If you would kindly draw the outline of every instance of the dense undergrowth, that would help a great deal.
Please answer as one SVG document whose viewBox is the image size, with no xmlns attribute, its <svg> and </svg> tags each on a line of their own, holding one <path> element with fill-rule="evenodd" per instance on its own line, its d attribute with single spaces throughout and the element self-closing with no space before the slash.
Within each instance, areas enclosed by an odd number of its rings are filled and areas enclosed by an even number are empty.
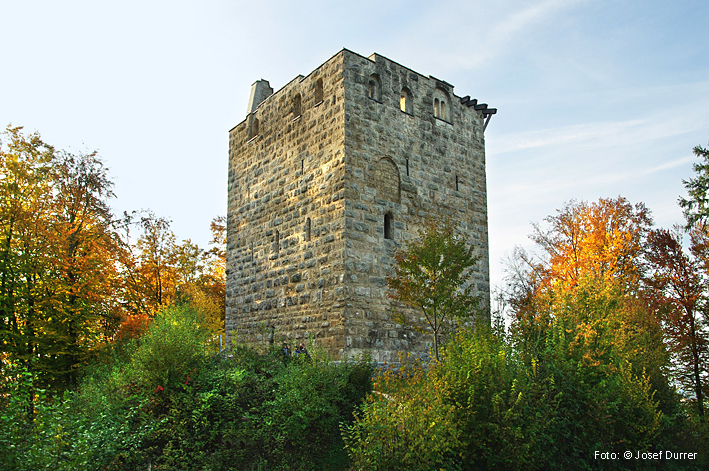
<svg viewBox="0 0 709 471">
<path fill-rule="evenodd" d="M 77 389 L 53 396 L 38 387 L 37 377 L 10 363 L 3 363 L 0 427 L 0 470 L 266 470 L 556 470 L 627 469 L 706 470 L 709 453 L 707 426 L 692 415 L 693 405 L 683 400 L 665 376 L 662 349 L 636 303 L 592 284 L 534 307 L 534 323 L 518 319 L 510 330 L 481 328 L 459 332 L 443 346 L 441 360 L 430 364 L 406 363 L 399 369 L 375 373 L 370 361 L 334 362 L 318 351 L 287 357 L 277 348 L 262 353 L 242 346 L 220 354 L 214 352 L 209 329 L 201 327 L 199 314 L 187 306 L 163 310 L 140 339 L 114 346 L 85 374 Z M 625 453 L 662 453 L 663 459 L 624 459 Z M 695 453 L 692 459 L 666 459 L 667 453 Z M 615 453 L 616 459 L 600 459 L 596 453 Z"/>
<path fill-rule="evenodd" d="M 200 328 L 196 313 L 188 308 L 172 308 L 161 313 L 140 341 L 116 347 L 82 381 L 79 388 L 60 397 L 47 397 L 43 391 L 33 388 L 33 376 L 19 369 L 5 366 L 3 373 L 6 383 L 0 431 L 0 469 L 17 471 L 45 469 L 60 470 L 94 469 L 99 470 L 278 470 L 344 469 L 348 463 L 339 430 L 340 424 L 352 421 L 353 411 L 371 389 L 372 369 L 368 361 L 335 363 L 313 351 L 311 356 L 285 357 L 277 348 L 262 354 L 247 348 L 235 348 L 227 354 L 213 354 L 207 342 L 208 330 Z"/>
</svg>

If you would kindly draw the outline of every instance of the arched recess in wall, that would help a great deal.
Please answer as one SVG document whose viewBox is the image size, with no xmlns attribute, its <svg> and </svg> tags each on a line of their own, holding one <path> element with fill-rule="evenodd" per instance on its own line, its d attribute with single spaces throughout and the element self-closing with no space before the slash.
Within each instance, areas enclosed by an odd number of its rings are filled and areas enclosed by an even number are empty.
<svg viewBox="0 0 709 471">
<path fill-rule="evenodd" d="M 379 76 L 376 74 L 371 74 L 368 80 L 368 84 L 367 93 L 369 98 L 380 102 L 382 101 L 381 82 Z"/>
<path fill-rule="evenodd" d="M 407 87 L 403 87 L 401 92 L 400 101 L 400 110 L 408 114 L 413 114 L 413 110 L 411 93 Z"/>
<path fill-rule="evenodd" d="M 400 203 L 401 188 L 400 177 L 398 168 L 391 158 L 386 157 L 379 160 L 376 165 L 374 171 L 373 183 L 377 193 L 377 198 L 397 203 Z"/>
<path fill-rule="evenodd" d="M 439 88 L 435 88 L 433 95 L 433 100 L 434 108 L 433 110 L 434 116 L 443 120 L 450 122 L 452 121 L 450 115 L 450 99 L 447 93 L 443 90 Z"/>
</svg>

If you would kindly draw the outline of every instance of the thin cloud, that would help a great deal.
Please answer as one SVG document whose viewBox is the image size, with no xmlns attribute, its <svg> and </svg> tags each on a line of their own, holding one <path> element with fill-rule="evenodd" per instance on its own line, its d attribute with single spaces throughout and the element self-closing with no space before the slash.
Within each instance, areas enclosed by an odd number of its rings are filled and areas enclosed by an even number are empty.
<svg viewBox="0 0 709 471">
<path fill-rule="evenodd" d="M 531 149 L 548 148 L 557 148 L 574 144 L 589 143 L 585 149 L 625 146 L 656 139 L 680 135 L 702 129 L 709 116 L 709 111 L 691 104 L 684 106 L 653 113 L 640 118 L 626 120 L 598 122 L 560 127 L 520 133 L 497 135 L 488 145 L 488 155 L 498 155 Z"/>
</svg>

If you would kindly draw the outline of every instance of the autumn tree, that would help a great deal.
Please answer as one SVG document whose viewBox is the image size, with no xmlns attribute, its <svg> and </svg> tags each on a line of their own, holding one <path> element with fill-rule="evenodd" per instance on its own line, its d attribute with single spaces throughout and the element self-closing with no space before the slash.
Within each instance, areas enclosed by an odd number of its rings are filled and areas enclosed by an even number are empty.
<svg viewBox="0 0 709 471">
<path fill-rule="evenodd" d="M 0 321 L 2 350 L 9 353 L 11 359 L 29 363 L 36 357 L 40 341 L 44 302 L 43 293 L 45 289 L 44 284 L 51 261 L 45 250 L 48 244 L 50 232 L 48 216 L 51 205 L 51 177 L 55 155 L 54 149 L 42 141 L 39 134 L 23 135 L 22 127 L 7 127 L 0 142 Z"/>
<path fill-rule="evenodd" d="M 210 328 L 217 332 L 223 331 L 223 318 L 225 302 L 225 229 L 223 218 L 216 218 L 212 221 L 213 247 L 209 250 L 204 250 L 189 240 L 178 243 L 168 219 L 160 217 L 149 211 L 124 216 L 124 245 L 126 249 L 122 264 L 122 275 L 125 284 L 122 298 L 128 314 L 121 328 L 120 336 L 131 336 L 140 335 L 158 311 L 167 306 L 175 304 L 190 304 L 209 319 Z M 137 227 L 140 232 L 135 240 L 131 239 L 130 230 Z"/>
<path fill-rule="evenodd" d="M 561 283 L 569 287 L 577 285 L 582 278 L 589 277 L 611 280 L 624 286 L 627 291 L 638 291 L 643 271 L 643 246 L 645 238 L 652 225 L 651 213 L 641 202 L 633 206 L 623 196 L 616 199 L 601 198 L 598 202 L 591 203 L 571 201 L 558 211 L 557 215 L 547 217 L 548 229 L 543 229 L 536 223 L 531 238 L 543 251 L 546 257 L 539 267 L 548 283 Z"/>
<path fill-rule="evenodd" d="M 437 360 L 440 360 L 439 351 L 440 335 L 453 319 L 469 319 L 476 315 L 483 315 L 477 311 L 480 300 L 475 294 L 475 285 L 472 279 L 473 270 L 479 259 L 474 253 L 474 247 L 467 244 L 463 238 L 455 234 L 453 227 L 449 224 L 432 219 L 419 234 L 419 238 L 406 242 L 404 249 L 397 252 L 395 256 L 396 263 L 393 274 L 387 278 L 391 298 L 397 301 L 420 310 L 423 314 L 433 339 L 434 352 Z M 401 314 L 400 321 L 407 322 L 406 318 Z"/>
<path fill-rule="evenodd" d="M 113 216 L 107 201 L 113 196 L 112 185 L 105 168 L 95 153 L 77 155 L 61 152 L 56 162 L 54 172 L 51 240 L 47 251 L 52 253 L 54 260 L 52 273 L 55 281 L 52 294 L 53 304 L 49 310 L 46 329 L 57 337 L 48 356 L 56 359 L 52 366 L 52 374 L 59 376 L 64 375 L 74 384 L 77 368 L 87 362 L 99 347 L 112 338 L 121 316 L 121 310 L 114 295 L 118 288 L 117 260 L 120 247 L 115 231 Z"/>
<path fill-rule="evenodd" d="M 180 299 L 190 304 L 205 316 L 207 323 L 214 332 L 223 333 L 224 329 L 224 320 L 226 293 L 226 220 L 224 216 L 214 217 L 210 224 L 212 236 L 209 249 L 202 252 L 201 257 L 202 262 L 201 271 L 190 284 L 183 285 L 180 291 Z"/>
<path fill-rule="evenodd" d="M 0 304 L 2 310 L 3 344 L 14 360 L 21 360 L 30 371 L 41 372 L 45 381 L 61 389 L 74 383 L 78 368 L 87 363 L 111 336 L 120 316 L 111 295 L 115 289 L 117 252 L 119 248 L 114 237 L 113 220 L 107 201 L 113 194 L 107 172 L 95 153 L 77 155 L 56 151 L 42 141 L 38 134 L 23 135 L 20 128 L 8 128 L 4 134 L 7 144 L 0 149 L 3 170 L 0 193 L 0 211 L 2 215 L 2 247 L 0 257 Z"/>
<path fill-rule="evenodd" d="M 675 356 L 675 363 L 678 373 L 677 377 L 684 386 L 693 391 L 698 415 L 702 421 L 705 414 L 704 405 L 707 383 L 707 363 L 709 359 L 709 326 L 706 315 L 708 294 L 706 280 L 702 272 L 701 262 L 695 255 L 702 252 L 701 239 L 701 232 L 694 232 L 692 239 L 691 254 L 686 253 L 682 246 L 682 235 L 679 231 L 657 230 L 650 233 L 648 239 L 647 256 L 654 271 L 648 281 L 654 289 L 653 294 L 664 308 L 664 324 L 670 348 Z"/>
<path fill-rule="evenodd" d="M 670 388 L 666 374 L 669 359 L 663 339 L 663 329 L 654 304 L 646 297 L 644 277 L 648 269 L 645 247 L 652 223 L 649 211 L 643 204 L 631 205 L 624 197 L 603 199 L 593 203 L 570 201 L 555 215 L 544 219 L 549 225 L 544 229 L 535 224 L 532 238 L 541 250 L 542 257 L 536 258 L 521 249 L 516 250 L 509 268 L 506 291 L 514 311 L 513 332 L 517 348 L 528 356 L 528 361 L 544 361 L 540 352 L 547 351 L 551 335 L 563 335 L 568 343 L 587 361 L 603 364 L 628 362 L 634 375 L 648 375 L 654 390 L 659 391 L 664 405 L 672 402 Z"/>
</svg>

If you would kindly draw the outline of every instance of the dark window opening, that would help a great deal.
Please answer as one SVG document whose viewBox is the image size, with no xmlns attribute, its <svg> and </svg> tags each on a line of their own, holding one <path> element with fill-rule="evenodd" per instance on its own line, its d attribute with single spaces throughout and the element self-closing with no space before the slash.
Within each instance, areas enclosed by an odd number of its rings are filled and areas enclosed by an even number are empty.
<svg viewBox="0 0 709 471">
<path fill-rule="evenodd" d="M 294 119 L 301 116 L 301 95 L 297 94 L 294 99 L 293 102 L 293 115 Z"/>
<path fill-rule="evenodd" d="M 301 162 L 301 177 L 304 173 L 304 159 L 302 159 Z"/>
<path fill-rule="evenodd" d="M 323 81 L 322 79 L 318 79 L 315 86 L 315 103 L 318 104 L 322 102 L 323 100 Z"/>
<path fill-rule="evenodd" d="M 456 174 L 455 179 L 455 187 L 456 191 L 459 191 L 459 178 Z"/>
<path fill-rule="evenodd" d="M 309 218 L 307 218 L 306 222 L 305 239 L 306 241 L 310 241 L 311 239 L 311 219 Z"/>
<path fill-rule="evenodd" d="M 409 159 L 406 159 L 406 175 L 409 176 Z"/>
<path fill-rule="evenodd" d="M 392 229 L 392 215 L 388 213 L 384 215 L 384 238 L 387 239 L 392 239 L 393 234 Z"/>
<path fill-rule="evenodd" d="M 280 246 L 280 234 L 278 230 L 276 230 L 275 233 L 275 250 L 277 256 L 279 254 Z"/>
</svg>

